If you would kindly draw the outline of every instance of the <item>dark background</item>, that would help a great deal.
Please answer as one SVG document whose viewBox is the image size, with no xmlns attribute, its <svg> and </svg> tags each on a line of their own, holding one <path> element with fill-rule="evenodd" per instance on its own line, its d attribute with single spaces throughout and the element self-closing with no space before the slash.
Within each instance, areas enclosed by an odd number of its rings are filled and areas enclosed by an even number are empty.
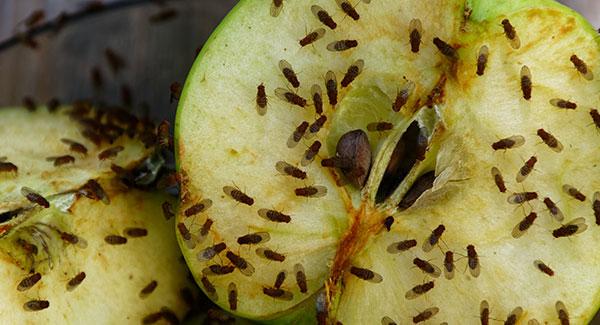
<svg viewBox="0 0 600 325">
<path fill-rule="evenodd" d="M 108 104 L 121 104 L 121 88 L 125 85 L 131 89 L 134 110 L 138 113 L 148 113 L 154 120 L 173 119 L 177 103 L 170 103 L 170 84 L 176 81 L 183 83 L 197 52 L 219 22 L 238 1 L 232 0 L 104 0 L 104 4 L 109 7 L 116 2 L 136 4 L 125 8 L 103 10 L 78 21 L 66 24 L 58 33 L 48 32 L 34 38 L 38 45 L 38 49 L 32 49 L 20 44 L 3 49 L 0 44 L 0 106 L 20 105 L 25 96 L 29 96 L 39 103 L 43 103 L 55 97 L 64 102 L 87 98 Z M 47 15 L 45 21 L 50 21 L 64 11 L 75 12 L 83 10 L 90 0 L 0 0 L 0 42 L 8 39 L 16 33 L 24 30 L 22 21 L 34 10 L 43 9 Z M 565 0 L 561 1 L 580 11 L 596 26 L 600 26 L 600 0 Z M 126 59 L 126 67 L 117 74 L 113 74 L 104 56 L 104 51 L 108 46 Z M 149 18 L 167 8 L 177 10 L 177 16 L 170 20 L 159 23 L 151 23 Z M 91 69 L 97 67 L 104 79 L 103 88 L 94 89 L 91 80 Z M 600 314 L 591 324 L 600 325 Z"/>
</svg>

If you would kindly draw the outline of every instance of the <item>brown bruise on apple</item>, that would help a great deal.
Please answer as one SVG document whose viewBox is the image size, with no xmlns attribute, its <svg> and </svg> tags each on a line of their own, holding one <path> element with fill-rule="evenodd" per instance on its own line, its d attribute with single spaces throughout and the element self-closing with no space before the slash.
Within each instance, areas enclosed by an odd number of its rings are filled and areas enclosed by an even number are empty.
<svg viewBox="0 0 600 325">
<path fill-rule="evenodd" d="M 266 6 L 242 3 L 229 19 L 235 19 L 252 32 L 234 28 L 219 32 L 192 71 L 178 114 L 180 172 L 183 176 L 181 212 L 207 198 L 215 204 L 203 214 L 187 217 L 179 212 L 180 244 L 197 280 L 217 303 L 227 309 L 227 287 L 235 283 L 237 314 L 263 320 L 275 319 L 316 294 L 318 323 L 420 322 L 429 320 L 455 322 L 472 313 L 474 323 L 485 300 L 494 319 L 521 321 L 531 317 L 551 322 L 568 314 L 572 319 L 589 317 L 597 304 L 597 286 L 589 289 L 577 282 L 578 295 L 568 295 L 563 284 L 573 284 L 567 275 L 576 272 L 581 281 L 596 270 L 594 256 L 582 243 L 600 241 L 598 233 L 588 227 L 594 220 L 589 198 L 600 186 L 599 180 L 588 175 L 598 163 L 596 120 L 593 113 L 596 84 L 579 61 L 573 61 L 571 47 L 578 42 L 597 44 L 580 19 L 556 7 L 526 9 L 482 21 L 472 20 L 462 1 L 432 3 L 382 1 L 371 3 L 365 1 L 342 10 L 353 19 L 339 20 L 334 34 L 328 30 L 311 45 L 296 51 L 291 50 L 300 35 L 294 26 L 282 25 L 273 31 L 261 22 L 268 12 Z M 388 133 L 369 134 L 373 163 L 366 183 L 344 176 L 344 163 L 325 160 L 341 157 L 334 144 L 354 129 L 351 123 L 362 118 L 344 116 L 354 104 L 350 99 L 398 112 Z M 262 54 L 255 72 L 218 55 L 236 43 Z M 308 293 L 288 281 L 279 288 L 271 287 L 278 274 L 297 265 L 300 254 L 307 279 Z M 235 245 L 235 238 L 253 232 L 268 233 L 270 240 L 254 250 Z M 286 175 L 273 176 L 276 163 L 282 161 L 302 169 L 304 185 Z M 295 21 L 311 14 L 289 3 L 276 19 Z M 266 86 L 269 110 L 264 115 L 256 113 L 256 85 Z M 228 247 L 207 262 L 195 255 L 221 241 Z M 435 286 L 414 299 L 397 298 L 434 278 Z M 591 72 L 599 50 L 575 51 Z M 223 194 L 223 185 L 252 197 L 252 205 Z M 551 198 L 569 218 L 561 223 L 542 198 Z M 315 83 L 325 90 L 316 116 L 312 102 Z M 202 96 L 197 93 L 220 93 L 223 84 L 215 80 L 227 80 L 229 96 Z M 266 251 L 282 253 L 275 269 L 264 257 Z M 335 10 L 326 1 L 315 1 L 314 12 Z M 303 159 L 316 143 L 321 143 L 315 161 Z M 358 129 L 368 132 L 385 119 L 378 117 Z M 326 121 L 316 132 L 297 132 L 320 120 Z M 540 259 L 553 266 L 551 277 L 536 264 Z M 444 237 L 432 243 L 432 231 L 443 225 Z M 375 89 L 373 98 L 356 95 L 362 89 Z M 396 243 L 411 243 L 416 238 L 417 245 L 389 250 Z M 305 255 L 289 248 L 294 241 L 300 241 Z M 586 205 L 573 189 L 589 192 Z M 277 62 L 296 67 L 292 77 Z M 417 52 L 416 17 L 421 24 Z M 372 63 L 370 53 L 379 53 L 377 65 Z M 448 307 L 448 297 L 453 297 L 456 306 Z M 548 35 L 562 44 L 547 43 Z M 569 314 L 559 312 L 558 300 Z M 539 218 L 523 219 L 535 211 Z M 547 51 L 563 59 L 547 58 Z M 263 27 L 270 32 L 256 36 Z M 230 76 L 237 69 L 245 75 Z M 213 227 L 204 232 L 208 219 Z M 293 146 L 288 139 L 296 131 Z M 381 186 L 390 187 L 378 195 Z M 564 127 L 565 118 L 573 125 Z M 400 178 L 387 185 L 389 178 Z M 311 227 L 321 221 L 320 229 Z"/>
</svg>

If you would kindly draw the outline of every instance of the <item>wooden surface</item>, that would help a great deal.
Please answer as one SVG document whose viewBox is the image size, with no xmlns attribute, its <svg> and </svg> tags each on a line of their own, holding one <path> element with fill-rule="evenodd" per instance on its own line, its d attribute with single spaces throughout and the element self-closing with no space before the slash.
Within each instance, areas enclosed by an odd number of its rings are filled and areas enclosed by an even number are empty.
<svg viewBox="0 0 600 325">
<path fill-rule="evenodd" d="M 125 84 L 131 88 L 136 109 L 140 112 L 142 103 L 148 103 L 150 114 L 154 119 L 174 118 L 175 104 L 170 104 L 169 85 L 174 81 L 183 82 L 195 57 L 195 49 L 200 47 L 229 9 L 235 4 L 236 0 L 180 0 L 168 2 L 168 6 L 178 10 L 178 16 L 173 20 L 154 25 L 149 23 L 149 17 L 162 9 L 154 4 L 140 5 L 132 8 L 100 14 L 66 27 L 58 34 L 47 34 L 37 39 L 41 45 L 38 50 L 17 46 L 0 54 L 0 106 L 20 104 L 23 96 L 30 96 L 43 103 L 54 96 L 65 102 L 81 98 L 90 98 L 108 103 L 120 104 L 120 87 Z M 36 9 L 45 9 L 48 18 L 53 18 L 64 10 L 70 11 L 81 9 L 86 0 L 0 0 L 0 41 L 15 33 L 15 26 Z M 581 12 L 596 26 L 600 26 L 600 0 L 564 0 L 563 2 Z M 128 66 L 118 75 L 111 74 L 103 54 L 108 46 L 125 57 Z M 104 77 L 104 89 L 95 92 L 90 81 L 90 70 L 98 65 Z M 600 325 L 600 315 L 591 324 Z"/>
</svg>

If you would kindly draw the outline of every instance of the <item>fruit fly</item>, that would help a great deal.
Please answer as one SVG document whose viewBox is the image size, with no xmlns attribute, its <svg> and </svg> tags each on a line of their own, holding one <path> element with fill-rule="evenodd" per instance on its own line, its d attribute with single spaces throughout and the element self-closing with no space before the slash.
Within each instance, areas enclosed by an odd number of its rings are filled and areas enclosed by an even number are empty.
<svg viewBox="0 0 600 325">
<path fill-rule="evenodd" d="M 263 289 L 263 293 L 268 296 L 276 299 L 288 301 L 293 299 L 293 295 L 291 292 L 278 288 L 272 288 L 264 287 Z"/>
<path fill-rule="evenodd" d="M 319 116 L 309 127 L 308 131 L 310 131 L 304 136 L 308 139 L 315 135 L 315 134 L 319 132 L 326 122 L 327 120 L 327 116 L 323 115 Z"/>
<path fill-rule="evenodd" d="M 273 261 L 281 262 L 285 261 L 285 256 L 272 250 L 265 248 L 257 248 L 255 252 L 259 256 L 267 259 Z"/>
<path fill-rule="evenodd" d="M 228 286 L 228 299 L 229 307 L 232 311 L 237 309 L 237 302 L 238 292 L 235 283 L 231 282 Z"/>
<path fill-rule="evenodd" d="M 418 258 L 414 258 L 412 263 L 424 272 L 436 278 L 440 276 L 441 272 L 439 268 L 436 266 L 424 260 Z"/>
<path fill-rule="evenodd" d="M 103 88 L 104 84 L 104 78 L 101 71 L 99 67 L 95 66 L 94 66 L 91 71 L 91 78 L 93 87 L 97 90 L 101 90 Z"/>
<path fill-rule="evenodd" d="M 299 288 L 301 293 L 307 293 L 308 291 L 307 280 L 305 270 L 302 264 L 295 264 L 294 267 L 294 271 L 296 279 L 296 284 L 297 284 Z"/>
<path fill-rule="evenodd" d="M 468 259 L 468 264 L 469 270 L 472 276 L 474 277 L 478 277 L 480 273 L 480 265 L 478 255 L 474 246 L 472 245 L 468 245 L 467 247 Z"/>
<path fill-rule="evenodd" d="M 519 238 L 520 237 L 532 226 L 538 215 L 534 212 L 532 212 L 529 214 L 521 221 L 515 226 L 512 232 L 512 236 L 515 238 Z"/>
<path fill-rule="evenodd" d="M 110 199 L 104 190 L 98 182 L 94 180 L 89 180 L 79 189 L 78 193 L 90 199 L 95 200 L 101 200 L 103 203 L 108 204 L 110 203 Z"/>
<path fill-rule="evenodd" d="M 300 197 L 315 198 L 324 197 L 327 193 L 327 188 L 323 186 L 308 186 L 306 187 L 300 188 L 296 188 L 295 191 L 295 195 Z"/>
<path fill-rule="evenodd" d="M 564 148 L 560 141 L 558 139 L 548 132 L 542 128 L 537 130 L 537 134 L 542 140 L 546 145 L 556 152 L 561 152 Z"/>
<path fill-rule="evenodd" d="M 590 116 L 591 116 L 594 123 L 599 130 L 600 128 L 600 112 L 596 109 L 591 109 L 590 112 Z"/>
<path fill-rule="evenodd" d="M 86 273 L 84 272 L 80 272 L 67 282 L 67 290 L 71 291 L 78 287 L 85 279 L 86 277 Z"/>
<path fill-rule="evenodd" d="M 307 173 L 302 170 L 284 161 L 278 161 L 275 166 L 278 172 L 284 175 L 290 176 L 294 178 L 303 180 L 307 178 Z"/>
<path fill-rule="evenodd" d="M 45 11 L 40 9 L 36 10 L 35 10 L 29 14 L 29 15 L 24 21 L 24 23 L 27 28 L 31 28 L 38 24 L 43 20 L 45 19 Z"/>
<path fill-rule="evenodd" d="M 552 231 L 552 235 L 556 238 L 568 237 L 581 233 L 587 229 L 587 225 L 585 223 L 585 218 L 581 217 L 575 219 L 564 225 Z"/>
<path fill-rule="evenodd" d="M 184 211 L 184 216 L 189 217 L 205 211 L 212 206 L 212 200 L 208 199 L 204 199 L 199 202 L 199 203 L 195 204 L 188 208 Z"/>
<path fill-rule="evenodd" d="M 480 304 L 480 321 L 482 325 L 489 325 L 490 311 L 489 307 L 489 303 L 485 300 L 482 300 Z"/>
<path fill-rule="evenodd" d="M 289 223 L 291 220 L 291 216 L 285 214 L 274 210 L 264 209 L 259 209 L 258 211 L 258 215 L 263 218 L 273 222 L 284 223 Z"/>
<path fill-rule="evenodd" d="M 285 270 L 283 271 L 282 271 L 277 274 L 275 282 L 273 287 L 279 289 L 283 284 L 287 276 L 287 272 Z"/>
<path fill-rule="evenodd" d="M 562 188 L 565 193 L 579 201 L 583 202 L 586 200 L 586 196 L 577 189 L 571 185 L 565 184 Z"/>
<path fill-rule="evenodd" d="M 350 16 L 355 21 L 359 20 L 360 16 L 353 6 L 352 5 L 348 0 L 336 0 L 336 1 L 338 5 L 346 15 Z"/>
<path fill-rule="evenodd" d="M 392 130 L 394 126 L 392 123 L 386 122 L 372 122 L 374 123 L 369 123 L 367 126 L 367 130 L 371 132 L 382 132 Z"/>
<path fill-rule="evenodd" d="M 200 229 L 200 236 L 203 238 L 207 236 L 214 222 L 212 219 L 208 218 L 207 219 Z"/>
<path fill-rule="evenodd" d="M 101 160 L 111 159 L 116 157 L 120 152 L 124 150 L 124 147 L 119 145 L 120 146 L 115 146 L 107 149 L 103 151 L 98 154 L 98 159 Z"/>
<path fill-rule="evenodd" d="M 46 309 L 50 306 L 49 301 L 45 300 L 31 300 L 27 302 L 23 305 L 23 309 L 30 311 L 38 311 Z"/>
<path fill-rule="evenodd" d="M 554 98 L 549 101 L 549 103 L 552 105 L 558 108 L 567 109 L 575 109 L 577 108 L 577 104 L 573 102 L 558 98 Z"/>
<path fill-rule="evenodd" d="M 242 236 L 237 238 L 237 243 L 241 245 L 253 245 L 257 244 L 264 243 L 270 240 L 270 236 L 269 233 L 265 232 L 256 232 L 258 233 L 253 233 Z"/>
<path fill-rule="evenodd" d="M 239 269 L 241 273 L 247 276 L 251 276 L 254 272 L 255 271 L 254 267 L 250 264 L 243 258 L 241 256 L 237 255 L 230 251 L 228 251 L 225 256 L 229 259 L 232 264 Z"/>
<path fill-rule="evenodd" d="M 214 264 L 207 267 L 202 270 L 202 274 L 206 276 L 213 275 L 226 275 L 232 273 L 235 269 L 235 267 L 230 265 L 224 265 Z"/>
<path fill-rule="evenodd" d="M 444 264 L 444 272 L 446 279 L 451 280 L 454 276 L 454 268 L 455 270 L 454 261 L 454 254 L 452 251 L 448 251 L 445 253 Z"/>
<path fill-rule="evenodd" d="M 60 101 L 56 98 L 53 98 L 49 100 L 46 105 L 49 112 L 53 112 L 57 110 L 60 105 Z"/>
<path fill-rule="evenodd" d="M 127 243 L 127 239 L 128 238 L 117 235 L 109 235 L 104 238 L 104 240 L 105 242 L 111 245 L 122 245 Z"/>
<path fill-rule="evenodd" d="M 564 218 L 564 216 L 562 212 L 554 202 L 548 197 L 544 198 L 543 202 L 548 209 L 551 215 L 558 221 L 562 221 Z"/>
<path fill-rule="evenodd" d="M 62 142 L 67 145 L 69 145 L 69 149 L 70 151 L 79 153 L 83 155 L 86 155 L 88 151 L 88 149 L 82 144 L 72 140 L 63 138 L 61 141 Z"/>
<path fill-rule="evenodd" d="M 217 294 L 216 289 L 214 286 L 206 276 L 201 277 L 201 281 L 202 285 L 209 297 L 214 298 L 212 299 L 217 300 Z"/>
<path fill-rule="evenodd" d="M 187 248 L 188 246 L 188 249 L 194 249 L 198 243 L 198 238 L 194 235 L 191 234 L 191 233 L 185 224 L 181 222 L 177 224 L 177 228 L 186 245 Z"/>
<path fill-rule="evenodd" d="M 537 157 L 533 156 L 528 160 L 524 164 L 520 169 L 518 173 L 517 172 L 516 181 L 519 183 L 523 182 L 529 174 L 530 174 L 534 167 L 537 162 Z"/>
<path fill-rule="evenodd" d="M 27 187 L 22 187 L 21 189 L 21 193 L 27 200 L 40 206 L 44 208 L 48 208 L 50 207 L 50 203 L 42 196 L 36 192 L 32 189 Z"/>
<path fill-rule="evenodd" d="M 305 134 L 310 124 L 306 121 L 302 121 L 296 128 L 288 140 L 287 143 L 288 148 L 294 148 L 300 141 Z"/>
<path fill-rule="evenodd" d="M 593 80 L 594 78 L 593 72 L 589 69 L 586 63 L 576 55 L 574 53 L 570 58 L 570 60 L 573 64 L 577 71 L 587 80 Z"/>
<path fill-rule="evenodd" d="M 314 15 L 322 24 L 326 26 L 332 30 L 336 29 L 337 25 L 328 12 L 326 11 L 321 7 L 317 5 L 311 5 L 311 10 Z"/>
<path fill-rule="evenodd" d="M 308 166 L 314 159 L 318 153 L 322 145 L 320 141 L 317 140 L 306 150 L 304 155 L 301 161 L 301 165 L 304 166 Z"/>
<path fill-rule="evenodd" d="M 112 71 L 116 74 L 126 66 L 125 60 L 111 48 L 106 48 L 104 52 L 105 56 L 106 59 Z"/>
<path fill-rule="evenodd" d="M 592 206 L 595 218 L 596 224 L 600 226 L 600 192 L 595 192 L 594 195 Z"/>
<path fill-rule="evenodd" d="M 170 220 L 173 216 L 174 218 L 175 213 L 173 210 L 172 204 L 170 202 L 166 201 L 161 205 L 161 206 L 163 213 L 164 216 L 166 220 Z"/>
<path fill-rule="evenodd" d="M 272 0 L 271 6 L 270 9 L 270 15 L 273 17 L 278 17 L 281 12 L 283 8 L 283 0 Z"/>
<path fill-rule="evenodd" d="M 335 73 L 332 71 L 328 71 L 325 76 L 325 84 L 328 98 L 330 106 L 334 106 L 337 104 L 338 100 L 337 79 Z"/>
<path fill-rule="evenodd" d="M 422 40 L 423 29 L 422 28 L 422 24 L 420 19 L 412 19 L 409 24 L 409 40 L 410 38 L 411 51 L 414 53 L 418 53 L 420 49 L 420 45 Z"/>
<path fill-rule="evenodd" d="M 306 36 L 299 40 L 300 47 L 304 47 L 308 45 L 312 44 L 323 37 L 325 33 L 326 32 L 324 28 L 319 28 L 307 34 Z"/>
<path fill-rule="evenodd" d="M 200 261 L 208 261 L 212 259 L 219 254 L 228 247 L 227 246 L 224 242 L 222 242 L 206 248 L 201 251 L 197 254 L 197 259 Z"/>
<path fill-rule="evenodd" d="M 42 276 L 40 273 L 35 273 L 20 281 L 17 287 L 18 292 L 19 291 L 25 291 L 31 288 L 41 280 Z"/>
<path fill-rule="evenodd" d="M 569 318 L 569 314 L 563 302 L 559 301 L 558 300 L 555 304 L 555 308 L 557 312 L 561 325 L 569 325 L 570 323 Z"/>
<path fill-rule="evenodd" d="M 530 100 L 531 99 L 532 91 L 532 75 L 530 70 L 528 66 L 524 65 L 521 69 L 520 74 L 520 78 L 521 89 L 523 94 L 523 98 L 526 100 Z"/>
<path fill-rule="evenodd" d="M 262 82 L 261 84 L 257 86 L 256 104 L 256 108 L 259 115 L 261 115 L 261 116 L 266 114 L 268 101 L 266 93 L 264 84 Z"/>
<path fill-rule="evenodd" d="M 320 116 L 323 112 L 323 105 L 322 90 L 320 86 L 316 84 L 311 87 L 311 91 L 314 107 L 315 105 L 315 113 Z"/>
<path fill-rule="evenodd" d="M 517 307 L 511 311 L 512 312 L 508 314 L 507 317 L 506 321 L 503 323 L 506 325 L 514 325 L 518 322 L 517 321 L 521 316 L 523 312 L 523 311 L 522 307 Z"/>
<path fill-rule="evenodd" d="M 172 103 L 175 101 L 180 99 L 181 93 L 183 89 L 183 86 L 178 82 L 172 82 L 169 88 L 170 92 L 170 103 Z"/>
<path fill-rule="evenodd" d="M 443 55 L 453 60 L 458 58 L 457 54 L 456 49 L 449 44 L 437 37 L 436 36 L 433 40 L 434 44 Z"/>
<path fill-rule="evenodd" d="M 13 173 L 17 173 L 18 171 L 18 167 L 12 163 L 10 162 L 6 162 L 6 157 L 0 157 L 0 173 L 4 172 L 5 173 L 11 172 Z"/>
<path fill-rule="evenodd" d="M 523 136 L 517 135 L 512 136 L 507 138 L 504 138 L 496 142 L 491 145 L 493 150 L 504 150 L 517 148 L 521 146 L 525 143 L 525 139 Z"/>
<path fill-rule="evenodd" d="M 327 49 L 330 51 L 335 52 L 340 52 L 348 50 L 354 48 L 358 46 L 358 41 L 356 40 L 352 40 L 349 39 L 345 40 L 340 40 L 332 42 L 327 45 Z"/>
<path fill-rule="evenodd" d="M 393 319 L 388 316 L 384 316 L 381 320 L 381 324 L 384 325 L 397 325 L 397 324 Z"/>
<path fill-rule="evenodd" d="M 348 69 L 344 77 L 341 82 L 341 87 L 343 88 L 347 87 L 359 76 L 362 71 L 364 67 L 364 60 L 360 59 L 354 62 Z"/>
<path fill-rule="evenodd" d="M 501 23 L 502 23 L 505 35 L 510 42 L 511 46 L 515 49 L 519 49 L 521 44 L 520 45 L 520 40 L 516 32 L 516 31 L 508 19 L 503 19 Z"/>
<path fill-rule="evenodd" d="M 374 283 L 379 283 L 383 281 L 383 280 L 382 276 L 368 269 L 351 266 L 350 271 L 351 274 L 362 280 L 368 281 Z"/>
<path fill-rule="evenodd" d="M 294 105 L 298 106 L 302 108 L 305 108 L 307 104 L 307 100 L 300 96 L 295 93 L 283 88 L 277 88 L 275 91 L 276 96 L 282 100 Z"/>
<path fill-rule="evenodd" d="M 75 158 L 72 156 L 68 155 L 64 155 L 62 156 L 58 156 L 48 157 L 47 156 L 46 161 L 53 162 L 54 167 L 58 167 L 67 164 L 71 164 L 75 162 Z"/>
<path fill-rule="evenodd" d="M 389 216 L 385 218 L 383 223 L 384 225 L 384 226 L 388 232 L 391 231 L 391 228 L 395 220 L 393 216 Z"/>
<path fill-rule="evenodd" d="M 412 81 L 406 81 L 406 82 L 402 87 L 397 93 L 395 100 L 392 106 L 393 111 L 398 112 L 401 110 L 408 101 L 409 97 L 411 96 L 415 89 L 415 83 Z"/>
<path fill-rule="evenodd" d="M 149 283 L 140 291 L 139 296 L 142 297 L 142 298 L 147 296 L 153 292 L 155 292 L 154 291 L 158 285 L 158 282 L 154 280 L 153 280 Z"/>
<path fill-rule="evenodd" d="M 425 252 L 428 252 L 432 250 L 434 246 L 438 243 L 441 237 L 445 230 L 446 229 L 444 225 L 440 225 L 435 229 L 434 229 L 428 239 L 424 242 L 422 247 Z"/>
<path fill-rule="evenodd" d="M 126 228 L 124 231 L 125 235 L 129 237 L 135 238 L 144 237 L 148 235 L 148 230 L 144 228 L 134 227 L 130 227 L 132 228 Z"/>
<path fill-rule="evenodd" d="M 417 285 L 408 291 L 406 292 L 405 297 L 406 299 L 411 300 L 416 298 L 426 293 L 432 289 L 434 288 L 434 281 L 430 281 L 420 285 Z"/>
<path fill-rule="evenodd" d="M 282 73 L 286 79 L 294 88 L 298 88 L 300 85 L 300 83 L 297 77 L 297 75 L 293 69 L 290 63 L 285 60 L 280 60 L 279 63 L 279 67 Z"/>
<path fill-rule="evenodd" d="M 540 260 L 535 260 L 534 262 L 534 266 L 538 269 L 545 274 L 549 276 L 553 276 L 554 274 L 554 272 L 550 267 Z"/>
<path fill-rule="evenodd" d="M 231 186 L 224 186 L 223 189 L 224 193 L 226 194 L 236 201 L 245 204 L 251 207 L 254 203 L 254 199 L 244 193 L 238 189 L 235 188 Z"/>
<path fill-rule="evenodd" d="M 394 243 L 389 246 L 388 245 L 387 251 L 392 254 L 406 251 L 412 248 L 417 246 L 417 241 L 413 239 L 409 239 L 411 240 L 406 240 Z"/>
<path fill-rule="evenodd" d="M 499 169 L 495 167 L 492 167 L 491 172 L 493 178 L 496 185 L 498 189 L 501 193 L 505 193 L 507 189 L 502 175 Z"/>
<path fill-rule="evenodd" d="M 481 77 L 484 73 L 487 65 L 489 54 L 489 50 L 488 46 L 484 45 L 482 47 L 481 45 L 477 58 L 477 69 L 476 74 Z"/>
<path fill-rule="evenodd" d="M 33 98 L 27 96 L 22 99 L 22 103 L 25 108 L 29 111 L 35 111 L 37 105 L 33 99 Z"/>
<path fill-rule="evenodd" d="M 424 322 L 428 320 L 434 316 L 439 312 L 439 308 L 435 307 L 431 307 L 413 317 L 413 323 L 417 324 L 418 323 Z"/>
</svg>

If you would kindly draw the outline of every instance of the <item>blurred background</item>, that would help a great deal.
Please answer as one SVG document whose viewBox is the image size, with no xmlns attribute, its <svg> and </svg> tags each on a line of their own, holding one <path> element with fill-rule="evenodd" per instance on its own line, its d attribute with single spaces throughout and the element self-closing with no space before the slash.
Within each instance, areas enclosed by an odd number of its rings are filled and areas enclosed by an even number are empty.
<svg viewBox="0 0 600 325">
<path fill-rule="evenodd" d="M 0 0 L 0 106 L 21 105 L 25 97 L 37 103 L 45 103 L 51 99 L 56 98 L 65 103 L 84 98 L 108 105 L 126 105 L 139 114 L 148 114 L 153 120 L 173 119 L 177 102 L 172 100 L 171 88 L 177 93 L 177 83 L 183 84 L 198 51 L 216 26 L 237 1 L 233 0 L 106 0 L 102 1 L 86 0 Z M 596 27 L 600 27 L 600 0 L 564 0 L 563 3 L 584 14 Z M 46 31 L 37 35 L 27 35 L 28 26 L 43 27 Z M 600 314 L 591 324 L 600 325 Z"/>
</svg>

